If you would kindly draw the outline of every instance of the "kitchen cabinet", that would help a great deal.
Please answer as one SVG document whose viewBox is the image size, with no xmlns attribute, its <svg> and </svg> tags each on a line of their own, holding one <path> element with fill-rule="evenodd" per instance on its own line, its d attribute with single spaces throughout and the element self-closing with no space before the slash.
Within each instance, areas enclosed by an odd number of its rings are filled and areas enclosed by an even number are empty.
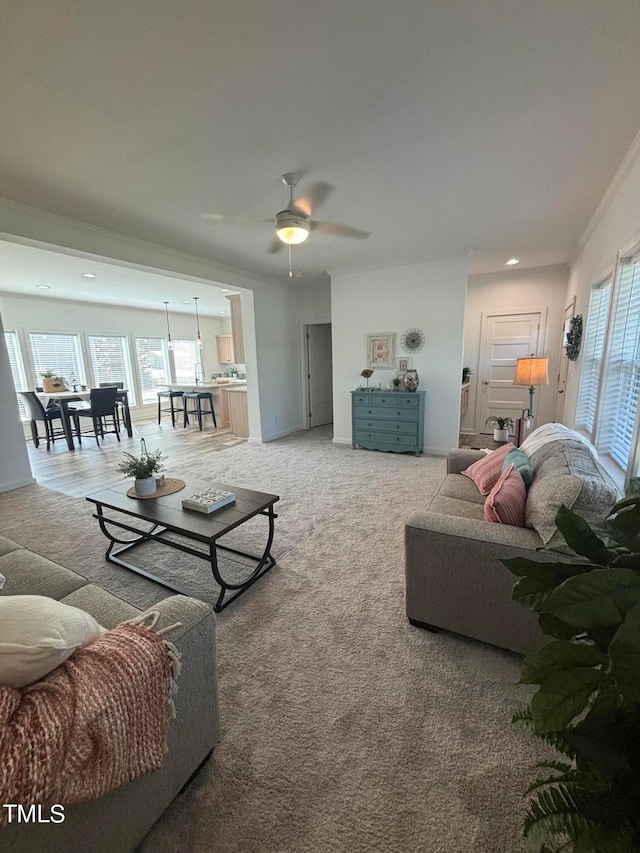
<svg viewBox="0 0 640 853">
<path fill-rule="evenodd" d="M 249 438 L 248 405 L 246 388 L 229 388 L 227 392 L 229 412 L 229 423 L 231 432 L 238 437 Z"/>
<path fill-rule="evenodd" d="M 231 329 L 233 341 L 233 354 L 235 359 L 234 363 L 239 364 L 246 364 L 243 331 L 242 319 L 241 298 L 239 294 L 233 294 L 226 297 L 230 301 L 231 324 Z"/>
<path fill-rule="evenodd" d="M 231 334 L 225 334 L 221 335 L 216 335 L 217 359 L 219 364 L 235 364 L 234 353 L 233 339 Z"/>
</svg>

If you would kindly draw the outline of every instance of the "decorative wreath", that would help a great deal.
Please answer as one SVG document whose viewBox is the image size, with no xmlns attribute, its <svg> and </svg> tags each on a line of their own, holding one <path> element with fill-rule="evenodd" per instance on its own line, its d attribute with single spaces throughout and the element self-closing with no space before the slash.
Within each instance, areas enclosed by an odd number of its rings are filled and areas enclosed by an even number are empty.
<svg viewBox="0 0 640 853">
<path fill-rule="evenodd" d="M 582 315 L 578 314 L 571 319 L 569 329 L 566 335 L 566 340 L 565 347 L 567 356 L 570 361 L 576 361 L 579 355 L 581 343 L 583 327 Z"/>
</svg>

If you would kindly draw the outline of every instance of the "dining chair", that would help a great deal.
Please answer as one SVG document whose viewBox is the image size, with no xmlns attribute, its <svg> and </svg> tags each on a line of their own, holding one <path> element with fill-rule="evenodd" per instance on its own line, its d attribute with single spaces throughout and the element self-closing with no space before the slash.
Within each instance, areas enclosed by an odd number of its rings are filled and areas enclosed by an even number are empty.
<svg viewBox="0 0 640 853">
<path fill-rule="evenodd" d="M 129 404 L 125 394 L 118 393 L 116 397 L 115 415 L 119 431 L 120 429 L 120 418 L 122 414 L 123 423 L 127 424 L 127 417 L 125 411 L 125 403 Z M 120 393 L 124 388 L 124 381 L 110 381 L 106 382 L 100 382 L 98 385 L 99 388 L 115 387 Z"/>
<path fill-rule="evenodd" d="M 64 435 L 64 431 L 62 428 L 62 417 L 60 409 L 58 406 L 45 409 L 42 403 L 35 392 L 31 391 L 18 391 L 18 395 L 22 401 L 29 415 L 31 432 L 35 448 L 39 446 L 40 437 L 38 431 L 38 422 L 43 422 L 45 425 L 45 434 L 47 445 L 47 450 L 50 450 L 51 443 L 55 443 L 55 438 Z M 56 419 L 61 421 L 60 427 L 54 427 L 53 423 Z"/>
<path fill-rule="evenodd" d="M 82 435 L 91 435 L 91 431 L 87 430 L 83 433 L 80 428 L 80 418 L 92 418 L 93 434 L 99 445 L 99 437 L 103 437 L 108 433 L 114 433 L 120 442 L 119 428 L 116 413 L 116 398 L 119 390 L 114 386 L 101 388 L 91 388 L 90 393 L 89 407 L 84 409 L 77 409 L 72 412 L 76 434 L 80 445 L 82 441 Z"/>
</svg>

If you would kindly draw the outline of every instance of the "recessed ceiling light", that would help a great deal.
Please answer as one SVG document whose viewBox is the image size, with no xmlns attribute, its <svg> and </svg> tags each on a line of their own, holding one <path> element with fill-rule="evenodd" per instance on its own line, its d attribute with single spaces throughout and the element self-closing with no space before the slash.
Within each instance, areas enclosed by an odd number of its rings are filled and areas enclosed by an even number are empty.
<svg viewBox="0 0 640 853">
<path fill-rule="evenodd" d="M 511 257 L 506 263 L 506 265 L 515 265 L 519 263 L 520 262 L 519 259 Z"/>
<path fill-rule="evenodd" d="M 226 313 L 227 312 L 223 310 L 219 310 L 218 313 L 222 315 L 225 315 Z"/>
<path fill-rule="evenodd" d="M 94 279 L 98 276 L 96 274 L 90 273 L 85 273 L 83 274 L 82 274 L 85 279 Z"/>
<path fill-rule="evenodd" d="M 39 289 L 46 290 L 50 289 L 50 286 L 46 285 L 37 285 L 38 290 Z"/>
<path fill-rule="evenodd" d="M 226 288 L 220 288 L 220 292 L 222 293 L 226 293 L 230 291 L 230 289 Z"/>
</svg>

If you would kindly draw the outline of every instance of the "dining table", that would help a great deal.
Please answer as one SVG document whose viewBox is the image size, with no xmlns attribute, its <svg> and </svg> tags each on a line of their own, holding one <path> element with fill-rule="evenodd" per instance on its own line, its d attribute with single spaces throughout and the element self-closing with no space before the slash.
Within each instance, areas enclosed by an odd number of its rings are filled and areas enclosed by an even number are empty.
<svg viewBox="0 0 640 853">
<path fill-rule="evenodd" d="M 45 408 L 52 400 L 60 405 L 62 427 L 69 450 L 75 450 L 75 446 L 71 424 L 71 410 L 69 404 L 73 402 L 90 402 L 91 391 L 87 389 L 80 390 L 68 390 L 60 392 L 35 392 Z M 129 437 L 133 436 L 132 425 L 127 390 L 118 388 L 117 401 L 122 403 L 124 424 Z"/>
</svg>

